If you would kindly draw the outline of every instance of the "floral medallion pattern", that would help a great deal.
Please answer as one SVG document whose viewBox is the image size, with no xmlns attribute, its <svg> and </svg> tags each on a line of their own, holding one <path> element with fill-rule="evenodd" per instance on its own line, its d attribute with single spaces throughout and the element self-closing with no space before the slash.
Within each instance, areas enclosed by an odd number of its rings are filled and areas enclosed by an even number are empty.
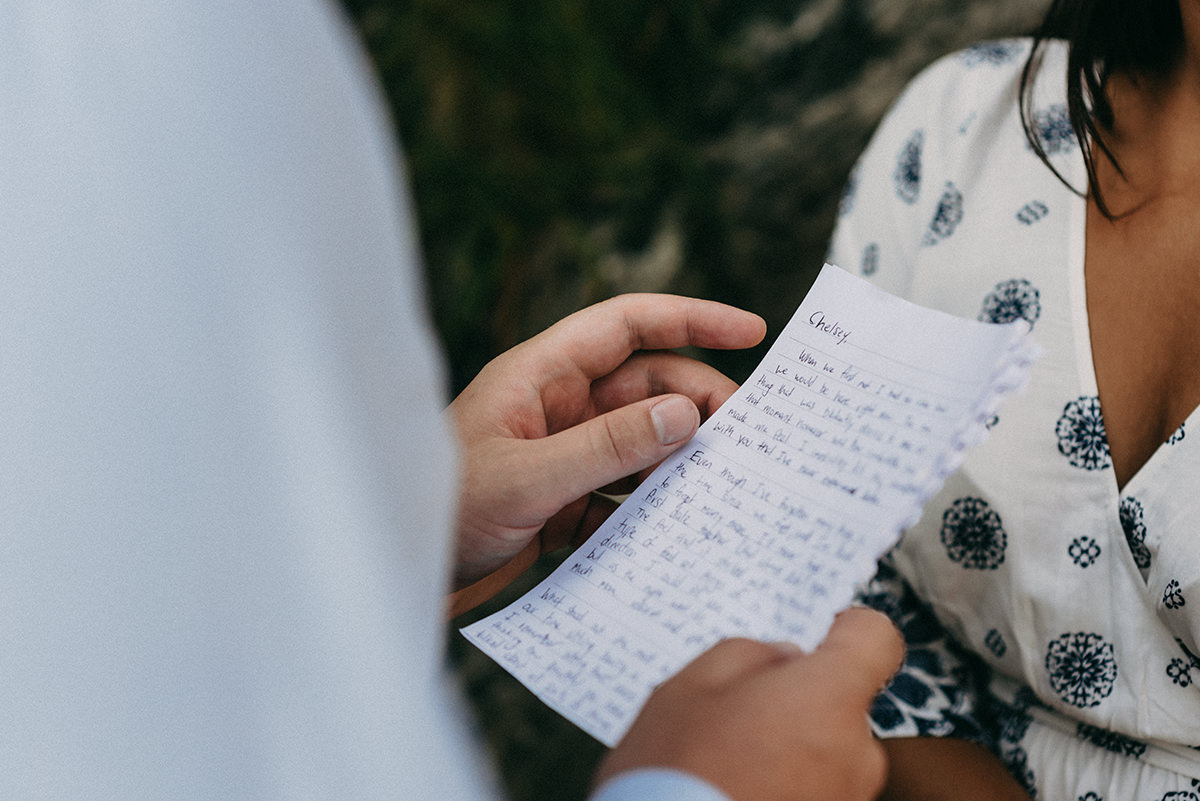
<svg viewBox="0 0 1200 801">
<path fill-rule="evenodd" d="M 927 246 L 936 244 L 952 235 L 963 218 L 963 194 L 951 183 L 947 183 L 939 202 L 932 221 L 922 240 L 922 244 Z"/>
<path fill-rule="evenodd" d="M 998 514 L 983 499 L 971 497 L 957 499 L 943 514 L 941 538 L 950 559 L 968 569 L 985 570 L 995 570 L 1004 562 L 1007 537 Z"/>
<path fill-rule="evenodd" d="M 1034 134 L 1039 144 L 1047 155 L 1054 155 L 1068 152 L 1078 147 L 1078 143 L 1070 121 L 1068 110 L 1066 104 L 1055 104 L 1043 109 L 1036 110 L 1033 115 L 1032 126 Z"/>
<path fill-rule="evenodd" d="M 1142 504 L 1135 498 L 1131 496 L 1122 499 L 1119 508 L 1119 519 L 1131 552 L 1138 568 L 1144 571 L 1150 567 L 1151 561 L 1151 554 L 1145 543 L 1147 531 L 1144 522 L 1144 514 Z"/>
<path fill-rule="evenodd" d="M 986 64 L 996 66 L 1010 63 L 1027 51 L 1026 45 L 1019 40 L 1007 39 L 1000 39 L 981 42 L 970 46 L 960 51 L 957 57 L 966 66 L 971 68 Z"/>
<path fill-rule="evenodd" d="M 1182 592 L 1179 580 L 1171 579 L 1164 588 L 1163 601 L 1164 606 L 1170 610 L 1176 610 L 1181 608 L 1186 604 L 1186 600 Z"/>
<path fill-rule="evenodd" d="M 1085 569 L 1097 561 L 1101 553 L 1101 549 L 1098 543 L 1091 537 L 1083 536 L 1074 539 L 1068 547 L 1068 553 L 1076 565 Z"/>
<path fill-rule="evenodd" d="M 1026 279 L 1012 279 L 997 284 L 993 291 L 985 298 L 978 319 L 985 322 L 1001 324 L 1024 318 L 1032 326 L 1037 320 L 1041 313 L 1040 292 Z"/>
<path fill-rule="evenodd" d="M 1053 689 L 1065 702 L 1080 708 L 1096 707 L 1113 692 L 1118 671 L 1113 646 L 1096 633 L 1075 632 L 1061 635 L 1049 644 L 1044 663 Z"/>
<path fill-rule="evenodd" d="M 924 143 L 924 133 L 921 129 L 913 132 L 903 146 L 898 157 L 897 164 L 893 177 L 896 194 L 904 202 L 911 205 L 916 202 L 920 192 L 922 151 Z"/>
<path fill-rule="evenodd" d="M 1111 457 L 1098 397 L 1084 396 L 1067 403 L 1056 425 L 1056 433 L 1059 451 L 1072 465 L 1089 471 L 1111 468 Z"/>
<path fill-rule="evenodd" d="M 1140 758 L 1145 752 L 1147 748 L 1146 744 L 1132 738 L 1104 729 L 1079 722 L 1076 732 L 1077 736 L 1096 746 L 1117 754 L 1134 758 Z"/>
<path fill-rule="evenodd" d="M 860 267 L 862 275 L 868 277 L 873 275 L 878 271 L 880 253 L 878 244 L 872 243 L 864 247 Z"/>
</svg>

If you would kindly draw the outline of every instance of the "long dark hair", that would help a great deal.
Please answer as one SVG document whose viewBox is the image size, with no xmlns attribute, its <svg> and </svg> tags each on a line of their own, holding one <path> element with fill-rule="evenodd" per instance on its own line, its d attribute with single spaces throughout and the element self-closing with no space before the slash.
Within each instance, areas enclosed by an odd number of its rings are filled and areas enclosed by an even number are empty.
<svg viewBox="0 0 1200 801">
<path fill-rule="evenodd" d="M 1041 160 L 1065 183 L 1065 179 L 1051 163 L 1033 126 L 1033 84 L 1040 66 L 1043 47 L 1048 39 L 1063 39 L 1068 43 L 1067 81 L 1068 116 L 1084 157 L 1091 193 L 1100 211 L 1108 218 L 1114 218 L 1100 193 L 1095 171 L 1096 147 L 1123 174 L 1105 139 L 1105 132 L 1112 129 L 1114 114 L 1105 91 L 1110 76 L 1119 72 L 1135 75 L 1159 72 L 1172 64 L 1182 45 L 1182 23 L 1177 0 L 1054 0 L 1034 38 L 1034 43 L 1022 74 L 1020 86 L 1020 115 L 1027 139 Z"/>
</svg>

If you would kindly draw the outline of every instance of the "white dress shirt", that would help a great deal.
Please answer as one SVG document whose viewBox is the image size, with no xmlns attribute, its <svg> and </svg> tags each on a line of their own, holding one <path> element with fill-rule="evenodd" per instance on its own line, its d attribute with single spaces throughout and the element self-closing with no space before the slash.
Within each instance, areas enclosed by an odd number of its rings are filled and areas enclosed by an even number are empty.
<svg viewBox="0 0 1200 801">
<path fill-rule="evenodd" d="M 455 491 L 451 436 L 442 421 L 443 378 L 423 306 L 411 220 L 390 127 L 351 33 L 329 4 L 315 0 L 63 2 L 5 2 L 0 37 L 0 622 L 0 799 L 476 799 L 496 796 L 444 675 L 442 612 Z M 706 786 L 685 777 L 682 798 L 705 798 Z"/>
</svg>

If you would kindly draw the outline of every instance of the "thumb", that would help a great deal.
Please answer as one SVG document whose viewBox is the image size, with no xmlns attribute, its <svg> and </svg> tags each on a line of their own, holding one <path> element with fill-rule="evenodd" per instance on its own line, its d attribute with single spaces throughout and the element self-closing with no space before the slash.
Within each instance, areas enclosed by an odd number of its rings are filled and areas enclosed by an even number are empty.
<svg viewBox="0 0 1200 801">
<path fill-rule="evenodd" d="M 874 697 L 899 667 L 904 657 L 904 642 L 894 624 L 883 614 L 865 607 L 853 607 L 839 613 L 825 639 L 813 654 L 814 661 L 820 661 L 833 672 L 840 673 L 848 685 L 853 685 L 858 696 L 867 702 Z"/>
<path fill-rule="evenodd" d="M 686 396 L 673 394 L 648 399 L 619 408 L 542 439 L 531 441 L 539 451 L 535 462 L 543 473 L 545 487 L 554 487 L 559 496 L 556 501 L 566 502 L 658 463 L 694 434 L 700 424 L 700 414 L 695 404 Z"/>
</svg>

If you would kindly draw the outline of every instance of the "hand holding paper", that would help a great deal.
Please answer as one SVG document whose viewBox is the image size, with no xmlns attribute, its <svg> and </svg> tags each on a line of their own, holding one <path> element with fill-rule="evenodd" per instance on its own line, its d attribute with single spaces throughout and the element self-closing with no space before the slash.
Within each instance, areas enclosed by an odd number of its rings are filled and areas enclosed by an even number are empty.
<svg viewBox="0 0 1200 801">
<path fill-rule="evenodd" d="M 704 653 L 655 691 L 618 747 L 605 758 L 598 779 L 640 767 L 668 766 L 705 779 L 733 798 L 760 801 L 795 801 L 799 799 L 868 800 L 877 797 L 887 775 L 885 751 L 870 729 L 868 711 L 878 692 L 902 661 L 903 645 L 898 631 L 882 613 L 857 607 L 838 615 L 825 641 L 811 654 L 751 640 L 725 640 Z"/>
<path fill-rule="evenodd" d="M 589 533 L 603 520 L 582 521 L 590 490 L 655 465 L 697 429 L 701 413 L 708 417 L 736 388 L 736 384 L 706 364 L 662 350 L 690 345 L 711 348 L 741 348 L 759 343 L 766 329 L 760 317 L 720 303 L 665 295 L 625 295 L 575 313 L 542 334 L 512 349 L 489 364 L 448 409 L 464 442 L 463 489 L 459 526 L 456 586 L 462 586 L 486 576 L 516 557 L 515 572 L 523 570 L 542 551 L 565 546 L 580 529 Z"/>
<path fill-rule="evenodd" d="M 955 318 L 901 301 L 828 265 L 798 311 L 748 381 L 687 442 L 658 468 L 598 531 L 549 578 L 508 608 L 463 630 L 465 635 L 562 714 L 610 746 L 620 739 L 654 687 L 720 639 L 734 636 L 791 641 L 810 651 L 823 639 L 836 613 L 850 603 L 856 585 L 870 577 L 877 560 L 961 459 L 965 447 L 983 436 L 986 421 L 1006 394 L 1020 385 L 1034 352 L 1022 322 L 999 326 Z"/>
</svg>

